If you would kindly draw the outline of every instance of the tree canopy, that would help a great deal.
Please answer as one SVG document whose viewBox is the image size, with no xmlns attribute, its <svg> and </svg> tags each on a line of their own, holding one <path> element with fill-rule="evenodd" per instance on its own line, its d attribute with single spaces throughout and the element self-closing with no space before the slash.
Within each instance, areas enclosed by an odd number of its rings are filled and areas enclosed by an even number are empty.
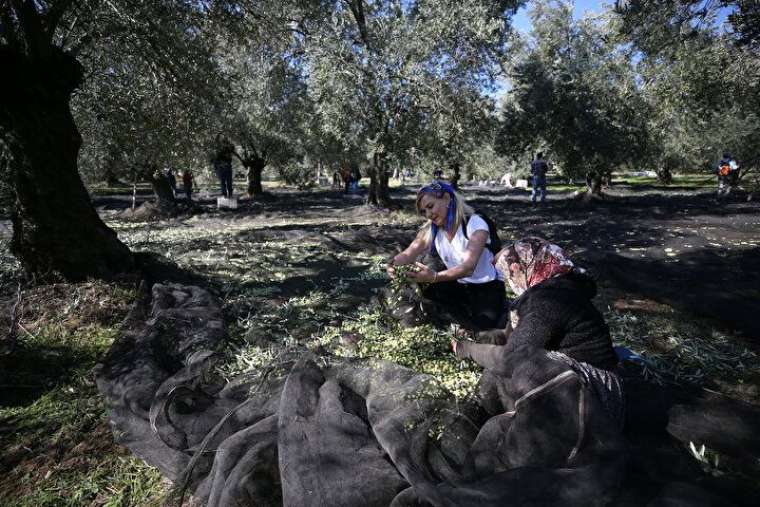
<svg viewBox="0 0 760 507">
<path fill-rule="evenodd" d="M 645 120 L 647 107 L 638 90 L 635 76 L 627 55 L 609 36 L 608 21 L 574 20 L 570 2 L 537 2 L 530 12 L 534 28 L 527 40 L 517 37 L 513 43 L 514 49 L 509 74 L 512 86 L 504 101 L 502 126 L 498 142 L 501 151 L 517 158 L 526 152 L 545 149 L 562 173 L 571 178 L 587 176 L 597 181 L 604 175 L 626 163 L 642 162 L 649 144 Z"/>
<path fill-rule="evenodd" d="M 711 2 L 680 0 L 676 2 L 616 2 L 618 35 L 642 52 L 637 69 L 641 76 L 641 89 L 652 112 L 650 123 L 651 130 L 658 133 L 658 152 L 664 165 L 679 170 L 710 170 L 723 152 L 728 151 L 741 162 L 743 174 L 757 170 L 760 159 L 760 125 L 758 114 L 760 107 L 760 56 L 757 51 L 760 8 L 756 2 L 723 0 Z M 728 29 L 719 30 L 717 20 L 721 14 L 727 17 Z"/>
</svg>

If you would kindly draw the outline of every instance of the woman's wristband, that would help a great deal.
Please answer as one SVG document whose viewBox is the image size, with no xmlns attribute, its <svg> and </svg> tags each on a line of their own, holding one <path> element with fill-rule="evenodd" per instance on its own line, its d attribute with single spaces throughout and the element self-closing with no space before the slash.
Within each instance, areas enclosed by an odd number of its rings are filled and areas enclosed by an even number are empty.
<svg viewBox="0 0 760 507">
<path fill-rule="evenodd" d="M 432 281 L 430 282 L 432 283 L 436 283 L 438 276 L 438 272 L 436 271 L 434 271 L 434 277 Z"/>
</svg>

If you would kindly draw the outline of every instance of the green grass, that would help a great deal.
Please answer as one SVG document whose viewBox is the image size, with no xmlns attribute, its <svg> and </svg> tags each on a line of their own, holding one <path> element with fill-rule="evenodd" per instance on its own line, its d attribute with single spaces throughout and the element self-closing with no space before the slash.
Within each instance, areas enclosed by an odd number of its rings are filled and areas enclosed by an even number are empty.
<svg viewBox="0 0 760 507">
<path fill-rule="evenodd" d="M 585 184 L 580 185 L 572 184 L 556 184 L 552 183 L 547 185 L 547 193 L 556 192 L 584 192 L 587 188 Z M 531 189 L 529 188 L 524 191 L 529 194 L 531 193 Z"/>
<path fill-rule="evenodd" d="M 0 358 L 0 505 L 24 507 L 56 506 L 116 506 L 159 505 L 166 489 L 157 470 L 146 465 L 115 444 L 107 420 L 106 408 L 94 383 L 91 369 L 108 349 L 117 333 L 116 325 L 123 317 L 135 295 L 132 289 L 98 283 L 59 285 L 29 290 L 24 299 L 29 304 L 21 312 L 22 333 L 14 350 Z"/>
<path fill-rule="evenodd" d="M 15 434 L 2 438 L 3 472 L 0 482 L 0 505 L 27 507 L 100 505 L 115 506 L 160 505 L 165 489 L 159 472 L 115 445 L 106 421 L 106 413 L 100 395 L 90 379 L 80 375 L 75 379 L 58 385 L 27 406 L 0 410 L 0 420 L 3 427 L 13 426 Z"/>
<path fill-rule="evenodd" d="M 752 381 L 756 382 L 760 377 L 760 356 L 735 336 L 727 335 L 707 323 L 675 311 L 667 312 L 637 312 L 608 310 L 605 315 L 614 343 L 630 349 L 646 360 L 645 375 L 658 382 L 665 381 L 725 389 Z"/>
<path fill-rule="evenodd" d="M 623 184 L 633 186 L 641 185 L 642 186 L 651 186 L 666 189 L 669 187 L 683 187 L 695 189 L 706 188 L 711 188 L 715 186 L 715 176 L 702 173 L 694 174 L 677 174 L 673 175 L 673 181 L 668 185 L 663 184 L 655 177 L 639 176 L 613 175 L 613 185 L 618 184 Z"/>
</svg>

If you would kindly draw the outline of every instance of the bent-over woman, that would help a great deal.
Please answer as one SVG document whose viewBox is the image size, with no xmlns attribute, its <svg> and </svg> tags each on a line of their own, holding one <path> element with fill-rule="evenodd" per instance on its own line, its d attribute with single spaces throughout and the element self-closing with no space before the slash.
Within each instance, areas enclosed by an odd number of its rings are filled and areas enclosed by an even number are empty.
<svg viewBox="0 0 760 507">
<path fill-rule="evenodd" d="M 606 323 L 591 301 L 596 293 L 596 283 L 580 268 L 576 267 L 561 248 L 539 238 L 527 238 L 516 242 L 497 254 L 497 265 L 518 297 L 510 305 L 510 328 L 505 345 L 492 345 L 452 340 L 452 348 L 458 357 L 472 359 L 484 368 L 480 386 L 480 395 L 484 408 L 494 416 L 483 428 L 473 448 L 475 462 L 480 471 L 506 469 L 522 466 L 558 466 L 575 462 L 580 453 L 585 456 L 581 461 L 619 450 L 624 408 L 622 383 L 615 370 L 618 362 Z"/>
<path fill-rule="evenodd" d="M 532 237 L 517 241 L 497 254 L 496 266 L 504 275 L 517 297 L 510 305 L 510 321 L 506 345 L 492 345 L 453 341 L 452 346 L 457 356 L 474 360 L 492 374 L 502 378 L 511 378 L 517 368 L 540 352 L 550 359 L 565 363 L 590 381 L 615 420 L 622 421 L 622 389 L 620 381 L 615 372 L 618 360 L 613 348 L 608 328 L 602 316 L 591 301 L 596 294 L 596 283 L 582 268 L 577 268 L 561 248 L 542 239 Z"/>
</svg>

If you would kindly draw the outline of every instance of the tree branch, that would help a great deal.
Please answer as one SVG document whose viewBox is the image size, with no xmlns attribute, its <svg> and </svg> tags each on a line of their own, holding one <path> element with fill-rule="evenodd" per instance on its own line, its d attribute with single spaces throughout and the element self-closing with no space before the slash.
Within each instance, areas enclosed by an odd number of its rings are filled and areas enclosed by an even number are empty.
<svg viewBox="0 0 760 507">
<path fill-rule="evenodd" d="M 36 4 L 31 0 L 10 0 L 11 7 L 15 12 L 21 26 L 21 36 L 25 41 L 30 52 L 35 54 L 39 54 L 43 42 L 45 42 L 45 35 L 40 18 L 40 14 L 37 10 Z"/>
<path fill-rule="evenodd" d="M 370 49 L 370 45 L 369 36 L 366 25 L 366 20 L 363 8 L 363 0 L 344 0 L 351 11 L 354 18 L 362 40 L 366 48 Z"/>
<path fill-rule="evenodd" d="M 45 24 L 49 37 L 52 39 L 54 33 L 61 19 L 75 1 L 73 0 L 59 0 L 51 5 L 45 16 Z"/>
</svg>

